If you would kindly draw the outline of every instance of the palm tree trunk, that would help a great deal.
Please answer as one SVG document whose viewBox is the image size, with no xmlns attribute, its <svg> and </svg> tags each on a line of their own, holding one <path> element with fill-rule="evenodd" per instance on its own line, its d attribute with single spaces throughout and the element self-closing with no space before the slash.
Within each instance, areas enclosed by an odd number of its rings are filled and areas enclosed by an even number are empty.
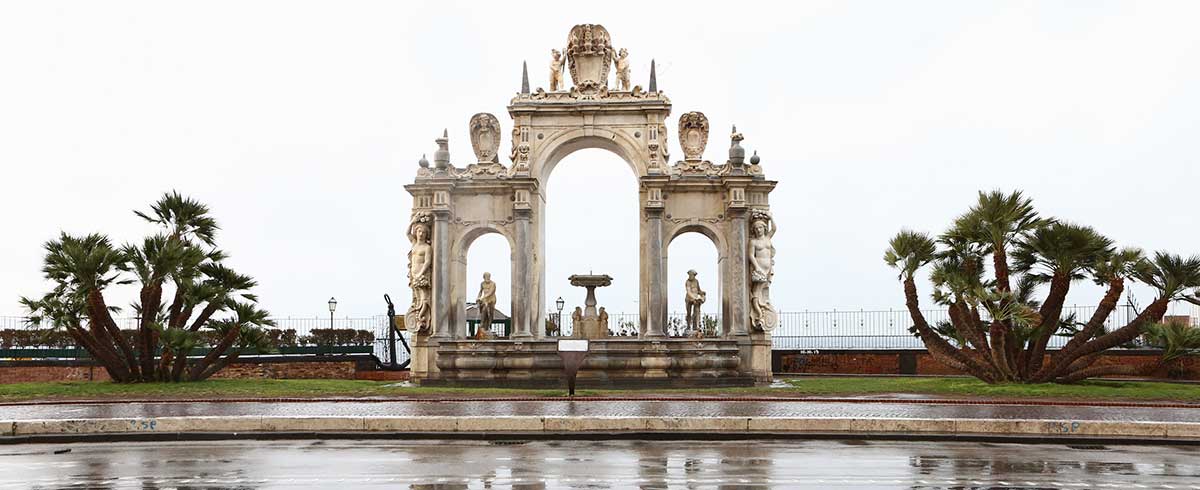
<svg viewBox="0 0 1200 490">
<path fill-rule="evenodd" d="M 991 356 L 996 366 L 1000 380 L 1011 381 L 1013 377 L 1012 367 L 1009 361 L 1009 357 L 1008 334 L 1005 325 L 999 321 L 993 320 L 990 327 L 989 331 L 991 351 Z"/>
<path fill-rule="evenodd" d="M 188 356 L 190 353 L 190 349 L 185 349 L 179 352 L 174 360 L 174 364 L 171 369 L 168 379 L 173 382 L 178 382 L 182 380 L 183 373 L 187 366 Z"/>
<path fill-rule="evenodd" d="M 200 361 L 193 366 L 189 373 L 189 380 L 194 381 L 214 362 L 235 343 L 240 332 L 240 326 L 229 327 L 229 330 L 218 344 Z"/>
<path fill-rule="evenodd" d="M 200 374 L 194 381 L 203 381 L 225 368 L 240 356 L 241 351 L 240 349 L 236 349 L 228 355 L 224 357 Z"/>
<path fill-rule="evenodd" d="M 188 330 L 192 332 L 198 331 L 216 312 L 221 305 L 219 303 L 209 302 L 190 326 Z"/>
<path fill-rule="evenodd" d="M 102 295 L 99 290 L 93 289 L 87 296 L 89 319 L 105 330 L 112 343 L 120 350 L 128 377 L 125 381 L 135 381 L 141 378 L 137 359 L 130 346 L 113 320 L 107 308 Z"/>
<path fill-rule="evenodd" d="M 140 367 L 143 381 L 153 381 L 156 377 L 154 371 L 154 358 L 157 345 L 154 331 L 150 326 L 157 318 L 162 294 L 162 281 L 160 280 L 143 288 L 141 296 L 142 304 L 141 318 L 139 322 L 140 358 Z"/>
<path fill-rule="evenodd" d="M 989 383 L 994 382 L 995 378 L 989 371 L 986 365 L 977 362 L 952 345 L 930 328 L 919 307 L 919 299 L 914 280 L 910 277 L 905 279 L 904 284 L 906 299 L 906 304 L 917 332 L 930 354 L 934 359 L 944 363 L 951 367 L 957 365 L 965 368 L 965 372 Z"/>
<path fill-rule="evenodd" d="M 121 380 L 122 374 L 128 375 L 113 368 L 120 365 L 119 360 L 100 349 L 97 342 L 94 337 L 90 334 L 80 325 L 67 325 L 66 329 L 79 346 L 84 348 L 106 371 L 111 379 L 115 381 Z"/>
<path fill-rule="evenodd" d="M 1124 290 L 1124 280 L 1118 277 L 1110 281 L 1109 287 L 1096 310 L 1085 326 L 1078 331 L 1064 347 L 1051 357 L 1050 362 L 1036 373 L 1032 378 L 1037 382 L 1046 382 L 1060 375 L 1068 369 L 1070 364 L 1081 356 L 1079 352 L 1083 345 L 1093 338 L 1098 331 L 1103 328 L 1105 321 L 1116 308 L 1120 297 Z"/>
<path fill-rule="evenodd" d="M 1167 311 L 1170 298 L 1164 297 L 1155 300 L 1142 312 L 1124 327 L 1097 338 L 1087 343 L 1079 349 L 1079 357 L 1107 350 L 1135 339 L 1142 333 L 1146 325 L 1160 321 Z"/>
<path fill-rule="evenodd" d="M 1032 348 L 1025 353 L 1026 360 L 1022 374 L 1022 379 L 1028 379 L 1040 370 L 1044 361 L 1046 349 L 1051 338 L 1058 329 L 1065 301 L 1070 289 L 1070 275 L 1060 272 L 1056 272 L 1051 280 L 1049 292 L 1040 310 L 1041 321 L 1036 332 Z"/>
<path fill-rule="evenodd" d="M 1056 382 L 1068 384 L 1084 380 L 1089 378 L 1110 375 L 1145 376 L 1151 374 L 1165 363 L 1160 360 L 1155 362 L 1141 365 L 1106 365 L 1090 367 L 1075 371 L 1056 379 Z"/>
<path fill-rule="evenodd" d="M 1002 243 L 994 244 L 993 259 L 993 263 L 995 271 L 996 283 L 997 289 L 1002 292 L 1011 292 L 1010 279 L 1010 275 L 1006 251 Z"/>
</svg>

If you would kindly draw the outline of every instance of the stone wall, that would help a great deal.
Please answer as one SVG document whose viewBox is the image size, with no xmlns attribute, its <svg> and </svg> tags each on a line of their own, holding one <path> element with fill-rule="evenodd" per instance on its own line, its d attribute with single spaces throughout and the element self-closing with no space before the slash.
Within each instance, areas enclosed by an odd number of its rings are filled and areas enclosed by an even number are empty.
<svg viewBox="0 0 1200 490">
<path fill-rule="evenodd" d="M 374 371 L 374 362 L 370 357 L 338 356 L 325 359 L 311 357 L 297 358 L 273 358 L 238 360 L 212 377 L 216 379 L 397 379 L 390 371 L 387 376 L 372 375 L 383 371 Z M 109 381 L 109 377 L 102 367 L 71 361 L 2 361 L 0 365 L 0 384 L 31 382 L 79 381 Z"/>
<path fill-rule="evenodd" d="M 773 352 L 773 368 L 776 373 L 817 374 L 860 374 L 871 375 L 882 374 L 905 375 L 958 375 L 963 373 L 945 366 L 935 360 L 924 351 L 900 350 L 866 350 L 846 351 L 791 350 Z M 1153 378 L 1187 380 L 1200 380 L 1200 357 L 1191 357 L 1175 361 L 1153 373 Z M 1124 364 L 1139 365 L 1156 362 L 1160 354 L 1156 351 L 1113 351 L 1101 357 L 1097 362 L 1102 365 L 1109 364 Z"/>
</svg>

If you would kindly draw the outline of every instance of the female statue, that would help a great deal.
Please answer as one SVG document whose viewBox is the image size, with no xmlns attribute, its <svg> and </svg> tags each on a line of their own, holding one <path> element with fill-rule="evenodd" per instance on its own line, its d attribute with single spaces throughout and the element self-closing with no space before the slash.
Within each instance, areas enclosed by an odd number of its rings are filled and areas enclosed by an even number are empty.
<svg viewBox="0 0 1200 490">
<path fill-rule="evenodd" d="M 409 331 L 415 334 L 431 334 L 431 274 L 433 259 L 433 251 L 430 241 L 429 216 L 425 214 L 414 215 L 407 234 L 412 246 L 408 254 L 409 264 L 408 277 L 409 285 L 412 290 L 412 303 L 405 317 L 405 323 Z"/>
<path fill-rule="evenodd" d="M 752 325 L 757 329 L 769 333 L 776 325 L 778 321 L 778 316 L 770 302 L 769 290 L 773 277 L 773 273 L 775 249 L 772 243 L 772 238 L 776 231 L 773 219 L 766 211 L 757 210 L 752 213 L 751 224 L 751 233 L 752 237 L 749 243 L 749 260 L 751 267 L 751 291 L 750 300 Z"/>
</svg>

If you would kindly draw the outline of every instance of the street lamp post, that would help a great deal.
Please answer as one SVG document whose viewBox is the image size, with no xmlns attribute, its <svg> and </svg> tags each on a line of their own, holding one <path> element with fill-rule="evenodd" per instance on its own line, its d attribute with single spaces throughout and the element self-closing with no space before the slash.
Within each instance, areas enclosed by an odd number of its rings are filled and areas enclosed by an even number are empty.
<svg viewBox="0 0 1200 490">
<path fill-rule="evenodd" d="M 562 311 L 564 307 L 565 302 L 561 296 L 559 296 L 555 303 L 557 310 L 556 320 L 555 324 L 558 331 L 558 335 L 561 336 L 562 335 L 561 324 L 561 318 Z"/>
<path fill-rule="evenodd" d="M 332 330 L 334 327 L 334 313 L 336 309 L 337 304 L 337 300 L 333 297 L 331 297 L 328 302 L 328 306 L 330 314 L 330 329 Z"/>
</svg>

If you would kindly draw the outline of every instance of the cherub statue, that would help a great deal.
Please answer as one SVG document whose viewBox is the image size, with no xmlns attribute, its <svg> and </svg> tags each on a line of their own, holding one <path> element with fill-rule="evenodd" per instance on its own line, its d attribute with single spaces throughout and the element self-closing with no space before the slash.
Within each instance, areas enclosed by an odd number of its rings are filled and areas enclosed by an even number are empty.
<svg viewBox="0 0 1200 490">
<path fill-rule="evenodd" d="M 550 63 L 550 81 L 549 83 L 551 92 L 558 91 L 563 84 L 563 73 L 564 61 L 561 52 L 556 49 L 552 49 L 552 60 Z"/>
<path fill-rule="evenodd" d="M 627 50 L 623 48 L 617 53 L 612 55 L 612 60 L 614 61 L 616 70 L 615 71 L 618 84 L 619 90 L 626 91 L 630 90 L 630 69 Z"/>
</svg>

